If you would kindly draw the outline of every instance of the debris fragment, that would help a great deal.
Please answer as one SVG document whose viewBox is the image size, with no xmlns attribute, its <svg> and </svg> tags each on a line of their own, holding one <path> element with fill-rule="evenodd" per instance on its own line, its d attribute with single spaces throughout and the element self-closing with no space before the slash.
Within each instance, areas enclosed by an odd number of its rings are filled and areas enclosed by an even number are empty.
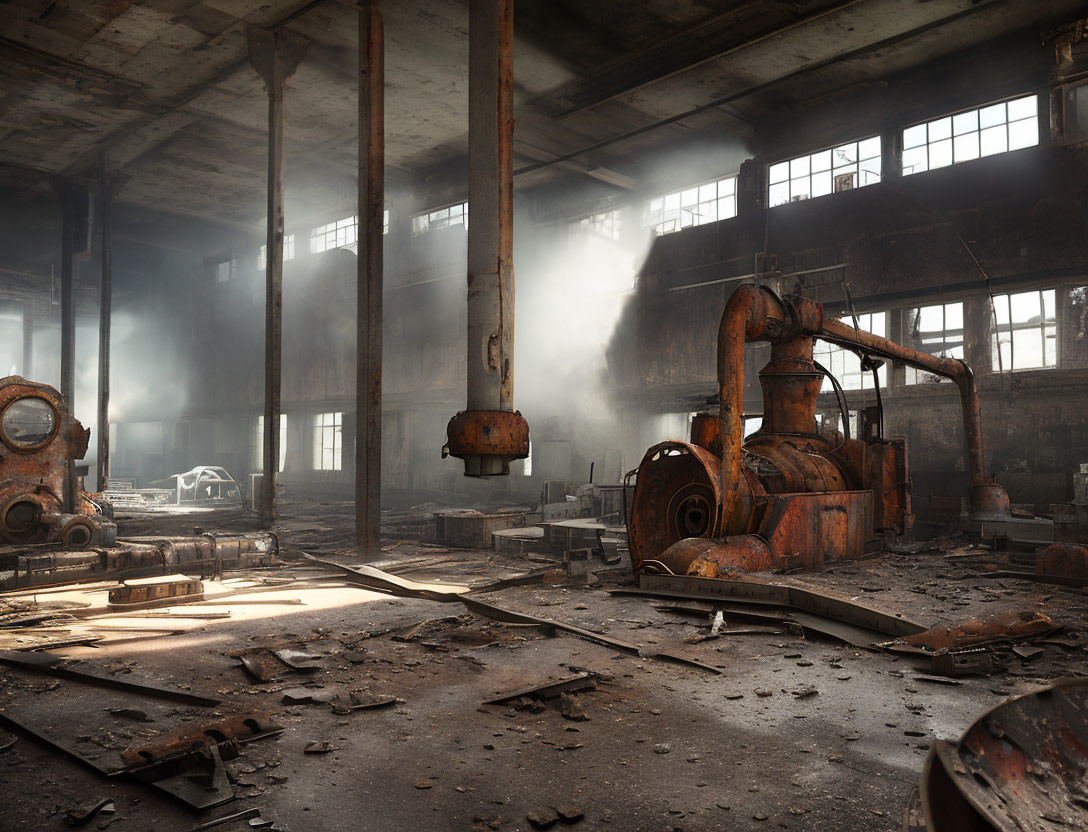
<svg viewBox="0 0 1088 832">
<path fill-rule="evenodd" d="M 548 808 L 538 808 L 527 813 L 526 818 L 533 827 L 537 829 L 545 829 L 549 828 L 559 821 L 559 815 L 554 809 Z"/>
<path fill-rule="evenodd" d="M 104 798 L 93 804 L 80 808 L 68 810 L 65 814 L 64 819 L 65 824 L 69 826 L 81 826 L 85 825 L 95 818 L 101 811 L 105 810 L 107 806 L 112 806 L 112 798 Z"/>
<path fill-rule="evenodd" d="M 312 740 L 305 745 L 304 749 L 304 753 L 311 754 L 321 754 L 328 753 L 332 751 L 338 750 L 339 747 L 328 741 L 322 741 Z"/>
<path fill-rule="evenodd" d="M 564 823 L 571 824 L 575 823 L 584 818 L 584 812 L 578 807 L 571 804 L 556 805 L 555 810 L 559 817 Z"/>
<path fill-rule="evenodd" d="M 589 720 L 589 716 L 581 709 L 580 704 L 576 696 L 565 692 L 560 694 L 560 711 L 562 716 L 567 719 L 575 721 L 585 721 Z"/>
</svg>

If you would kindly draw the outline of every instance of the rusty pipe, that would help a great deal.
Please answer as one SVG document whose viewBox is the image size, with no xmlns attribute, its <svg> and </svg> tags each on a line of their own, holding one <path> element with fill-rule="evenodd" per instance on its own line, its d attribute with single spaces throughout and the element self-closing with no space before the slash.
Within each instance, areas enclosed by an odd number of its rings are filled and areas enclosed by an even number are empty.
<svg viewBox="0 0 1088 832">
<path fill-rule="evenodd" d="M 980 409 L 977 388 L 972 370 L 965 361 L 929 355 L 857 329 L 847 323 L 832 319 L 824 321 L 819 337 L 831 343 L 848 347 L 859 347 L 866 352 L 940 375 L 953 381 L 959 390 L 967 450 L 968 466 L 972 484 L 972 513 L 1008 516 L 1008 497 L 986 472 L 983 450 Z"/>
<path fill-rule="evenodd" d="M 718 333 L 717 374 L 719 389 L 719 429 L 722 445 L 722 527 L 729 530 L 737 519 L 740 499 L 740 484 L 742 477 L 743 415 L 743 397 L 745 381 L 744 351 L 746 341 L 764 338 L 777 339 L 787 320 L 787 314 L 778 298 L 769 290 L 745 283 L 736 289 L 727 303 L 721 319 Z"/>
</svg>

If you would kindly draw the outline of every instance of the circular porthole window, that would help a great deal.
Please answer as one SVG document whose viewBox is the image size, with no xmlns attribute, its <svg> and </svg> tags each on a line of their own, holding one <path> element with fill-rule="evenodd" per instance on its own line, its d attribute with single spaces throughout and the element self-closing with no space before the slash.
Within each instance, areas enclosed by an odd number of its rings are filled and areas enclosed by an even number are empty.
<svg viewBox="0 0 1088 832">
<path fill-rule="evenodd" d="M 0 425 L 5 443 L 14 449 L 26 451 L 40 448 L 49 442 L 55 434 L 58 426 L 58 418 L 56 410 L 50 402 L 38 396 L 25 396 L 12 402 L 4 409 Z"/>
</svg>

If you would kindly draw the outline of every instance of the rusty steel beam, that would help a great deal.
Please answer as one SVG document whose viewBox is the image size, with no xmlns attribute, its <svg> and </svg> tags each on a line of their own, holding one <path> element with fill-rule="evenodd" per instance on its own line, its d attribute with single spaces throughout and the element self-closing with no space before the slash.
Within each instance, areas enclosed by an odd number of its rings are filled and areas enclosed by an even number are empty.
<svg viewBox="0 0 1088 832">
<path fill-rule="evenodd" d="M 21 372 L 24 378 L 31 379 L 34 373 L 33 366 L 34 326 L 34 301 L 31 297 L 22 301 L 22 355 Z"/>
<path fill-rule="evenodd" d="M 98 191 L 101 244 L 101 271 L 99 324 L 97 450 L 97 491 L 102 492 L 108 488 L 110 471 L 109 416 L 110 388 L 110 357 L 112 302 L 112 185 L 109 172 L 107 155 L 104 151 L 99 158 L 99 174 Z"/>
<path fill-rule="evenodd" d="M 265 374 L 264 428 L 263 433 L 263 469 L 259 509 L 261 520 L 267 524 L 276 520 L 276 484 L 278 465 L 282 345 L 282 272 L 284 229 L 283 184 L 284 162 L 284 104 L 286 81 L 294 71 L 304 54 L 308 41 L 284 31 L 272 32 L 251 26 L 247 32 L 250 63 L 265 83 L 268 95 L 268 147 L 266 249 Z"/>
<path fill-rule="evenodd" d="M 74 361 L 75 339 L 75 310 L 73 294 L 75 233 L 76 227 L 76 189 L 70 181 L 61 177 L 54 177 L 52 182 L 60 198 L 62 211 L 61 246 L 61 336 L 60 363 L 60 392 L 67 404 L 65 431 L 70 431 L 71 415 L 74 411 Z M 67 514 L 74 511 L 76 486 L 75 459 L 67 459 L 62 499 L 63 509 Z"/>
<path fill-rule="evenodd" d="M 375 559 L 380 556 L 381 453 L 382 439 L 383 259 L 384 183 L 384 57 L 383 20 L 376 0 L 359 8 L 358 130 L 359 134 L 358 172 L 359 253 L 357 261 L 356 423 L 355 434 L 355 503 L 357 552 L 365 558 Z"/>
<path fill-rule="evenodd" d="M 528 425 L 513 408 L 514 275 L 512 259 L 513 223 L 513 0 L 471 0 L 469 22 L 469 204 L 472 220 L 468 230 L 467 315 L 467 410 L 455 415 L 447 427 L 448 442 L 444 452 L 464 460 L 466 476 L 508 475 L 510 460 L 528 456 Z"/>
</svg>

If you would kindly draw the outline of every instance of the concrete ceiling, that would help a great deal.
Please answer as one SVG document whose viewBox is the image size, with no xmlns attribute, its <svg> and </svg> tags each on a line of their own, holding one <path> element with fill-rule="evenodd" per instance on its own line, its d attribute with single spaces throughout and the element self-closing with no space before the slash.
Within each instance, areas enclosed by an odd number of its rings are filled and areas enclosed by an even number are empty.
<svg viewBox="0 0 1088 832">
<path fill-rule="evenodd" d="M 247 61 L 246 25 L 281 26 L 311 41 L 305 58 L 287 86 L 287 189 L 289 222 L 354 201 L 356 10 L 346 3 L 330 0 L 313 6 L 302 0 L 7 0 L 0 10 L 0 182 L 45 185 L 49 174 L 86 172 L 103 149 L 128 178 L 120 199 L 131 205 L 240 226 L 263 225 L 266 101 L 262 83 Z M 700 134 L 736 141 L 759 121 L 856 83 L 873 79 L 1041 22 L 1082 11 L 1081 0 L 1049 0 L 1045 4 L 1008 0 L 594 0 L 516 0 L 517 167 L 571 157 L 519 176 L 519 185 L 534 185 L 560 177 L 632 172 L 631 158 Z M 464 157 L 467 133 L 468 0 L 385 0 L 387 155 L 392 184 L 418 183 L 458 165 Z M 582 153 L 576 152 L 626 134 L 636 135 Z M 685 113 L 690 114 L 670 125 L 652 126 Z"/>
</svg>

